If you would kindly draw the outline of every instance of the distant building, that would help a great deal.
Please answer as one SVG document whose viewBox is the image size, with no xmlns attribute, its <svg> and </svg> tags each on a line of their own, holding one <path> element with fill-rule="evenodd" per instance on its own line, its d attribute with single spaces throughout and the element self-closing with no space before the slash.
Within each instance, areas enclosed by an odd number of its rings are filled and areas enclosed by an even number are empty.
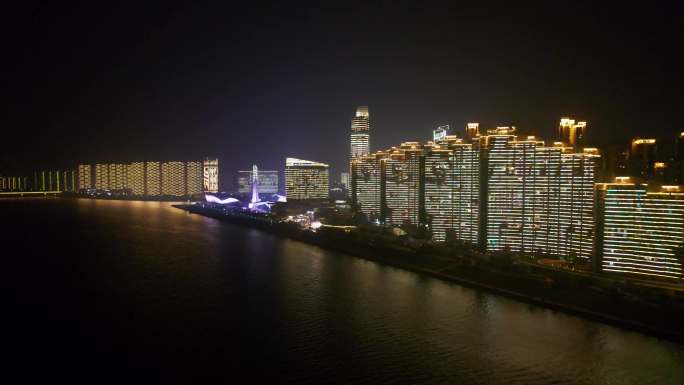
<svg viewBox="0 0 684 385">
<path fill-rule="evenodd" d="M 340 184 L 347 190 L 351 189 L 350 188 L 350 173 L 348 172 L 342 172 L 340 175 Z"/>
<path fill-rule="evenodd" d="M 655 172 L 654 167 L 657 160 L 657 146 L 656 139 L 650 139 L 636 138 L 632 140 L 629 155 L 629 166 L 631 176 L 645 180 L 649 180 L 655 176 Z"/>
<path fill-rule="evenodd" d="M 682 279 L 682 263 L 681 255 L 684 245 L 684 190 L 679 186 L 664 186 L 657 192 L 648 192 L 646 184 L 636 184 L 628 178 L 619 178 L 613 183 L 597 184 L 597 216 L 598 228 L 596 244 L 596 261 L 602 271 L 612 273 L 624 273 Z"/>
<path fill-rule="evenodd" d="M 125 164 L 109 164 L 109 189 L 119 191 L 124 189 L 127 185 L 126 166 Z"/>
<path fill-rule="evenodd" d="M 579 121 L 577 122 L 573 119 L 565 117 L 561 118 L 559 126 L 559 140 L 563 143 L 570 146 L 575 147 L 582 146 L 586 135 L 587 125 L 586 121 Z"/>
<path fill-rule="evenodd" d="M 88 164 L 78 164 L 78 189 L 81 190 L 90 189 L 94 188 L 92 175 L 93 171 L 92 166 Z"/>
<path fill-rule="evenodd" d="M 329 199 L 329 166 L 323 163 L 293 158 L 287 158 L 285 169 L 285 191 L 288 200 Z"/>
<path fill-rule="evenodd" d="M 369 135 L 371 126 L 370 121 L 368 106 L 361 106 L 357 108 L 356 113 L 351 122 L 351 135 L 350 139 L 351 143 L 350 152 L 350 162 L 358 157 L 367 155 L 370 150 L 370 144 Z"/>
<path fill-rule="evenodd" d="M 96 189 L 101 190 L 110 190 L 109 175 L 109 168 L 108 164 L 95 164 L 95 181 L 94 185 Z"/>
<path fill-rule="evenodd" d="M 145 166 L 144 162 L 132 162 L 127 165 L 126 177 L 127 179 L 126 185 L 132 195 L 138 196 L 142 196 L 146 195 L 145 184 Z"/>
<path fill-rule="evenodd" d="M 186 195 L 185 190 L 185 166 L 183 162 L 175 161 L 170 161 L 161 163 L 161 183 L 162 195 L 167 196 L 178 197 Z"/>
<path fill-rule="evenodd" d="M 205 158 L 203 162 L 203 191 L 211 193 L 215 193 L 219 191 L 219 164 L 217 158 Z"/>
<path fill-rule="evenodd" d="M 29 191 L 28 181 L 28 177 L 16 176 L 0 176 L 0 191 L 5 192 L 25 191 Z"/>
<path fill-rule="evenodd" d="M 160 162 L 154 161 L 145 162 L 145 195 L 153 197 L 162 195 L 161 180 L 161 166 Z"/>
<path fill-rule="evenodd" d="M 185 164 L 186 169 L 185 172 L 185 191 L 186 195 L 191 196 L 195 194 L 201 194 L 203 191 L 203 181 L 204 177 L 203 162 L 197 161 L 190 161 Z"/>
<path fill-rule="evenodd" d="M 473 122 L 469 123 L 467 123 L 465 130 L 465 136 L 466 141 L 471 141 L 476 138 L 480 135 L 479 130 L 479 123 Z"/>
<path fill-rule="evenodd" d="M 260 194 L 277 194 L 279 190 L 279 179 L 277 170 L 258 170 L 257 177 L 258 189 Z M 252 170 L 246 170 L 242 171 L 238 171 L 238 176 L 237 180 L 238 184 L 238 193 L 243 194 L 248 194 L 252 192 Z"/>
</svg>

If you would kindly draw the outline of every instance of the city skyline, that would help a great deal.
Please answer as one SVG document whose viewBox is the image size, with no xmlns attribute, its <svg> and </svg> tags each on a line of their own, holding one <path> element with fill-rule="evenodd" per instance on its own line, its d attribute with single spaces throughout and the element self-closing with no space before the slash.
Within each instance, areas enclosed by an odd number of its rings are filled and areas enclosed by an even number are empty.
<svg viewBox="0 0 684 385">
<path fill-rule="evenodd" d="M 145 6 L 139 15 L 125 7 L 112 7 L 102 19 L 92 19 L 88 4 L 79 8 L 45 6 L 17 13 L 17 26 L 9 25 L 21 38 L 8 48 L 17 53 L 8 59 L 10 113 L 4 116 L 8 146 L 0 155 L 0 168 L 9 172 L 23 167 L 60 169 L 80 161 L 118 163 L 133 159 L 169 159 L 198 158 L 208 153 L 237 169 L 248 169 L 255 158 L 267 169 L 278 169 L 287 155 L 329 163 L 334 175 L 344 170 L 349 149 L 330 145 L 316 148 L 315 143 L 348 141 L 348 123 L 356 106 L 369 105 L 373 115 L 373 148 L 383 148 L 408 140 L 425 140 L 438 125 L 449 124 L 457 129 L 472 121 L 487 127 L 512 125 L 546 139 L 556 135 L 558 117 L 569 116 L 590 122 L 588 141 L 597 143 L 626 140 L 643 134 L 661 136 L 681 130 L 680 108 L 683 96 L 672 86 L 679 78 L 674 13 L 659 9 L 590 6 L 521 8 L 505 12 L 455 9 L 398 4 L 389 8 L 369 3 L 359 8 L 323 7 L 299 13 L 286 6 L 237 8 L 227 12 L 192 11 L 172 5 L 167 11 Z M 577 22 L 577 28 L 557 28 L 558 14 Z M 126 34 L 115 32 L 121 19 L 133 22 Z M 250 150 L 253 159 L 247 159 L 240 143 L 260 143 Z M 72 49 L 61 49 L 64 40 L 73 42 Z M 27 91 L 37 87 L 43 90 L 41 96 Z M 201 40 L 198 46 L 176 42 Z M 232 53 L 240 51 L 243 58 L 234 61 Z M 246 34 L 251 38 L 243 41 L 234 37 Z M 235 183 L 224 173 L 222 182 Z M 379 23 L 376 15 L 390 13 Z M 612 28 L 604 29 L 605 20 L 611 21 Z M 309 27 L 321 33 L 308 34 Z"/>
</svg>

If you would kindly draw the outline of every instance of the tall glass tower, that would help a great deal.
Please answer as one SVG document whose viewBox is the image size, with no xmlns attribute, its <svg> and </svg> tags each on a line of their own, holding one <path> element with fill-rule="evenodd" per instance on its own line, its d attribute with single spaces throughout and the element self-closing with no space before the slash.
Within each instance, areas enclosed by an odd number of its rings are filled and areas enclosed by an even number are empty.
<svg viewBox="0 0 684 385">
<path fill-rule="evenodd" d="M 366 106 L 361 106 L 357 108 L 355 117 L 351 120 L 351 137 L 350 158 L 350 162 L 362 156 L 368 155 L 370 150 L 369 139 L 370 123 L 368 107 Z"/>
</svg>

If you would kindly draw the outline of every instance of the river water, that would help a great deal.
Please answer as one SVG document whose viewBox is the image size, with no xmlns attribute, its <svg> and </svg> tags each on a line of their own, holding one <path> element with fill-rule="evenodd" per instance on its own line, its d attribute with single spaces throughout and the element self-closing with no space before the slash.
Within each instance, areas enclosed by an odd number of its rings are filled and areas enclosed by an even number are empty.
<svg viewBox="0 0 684 385">
<path fill-rule="evenodd" d="M 173 209 L 169 203 L 62 199 L 0 200 L 2 270 L 4 314 L 5 375 L 22 379 L 22 383 L 66 380 L 70 383 L 162 382 L 166 383 L 449 384 L 684 384 L 684 346 L 549 310 L 409 272 L 318 248 L 310 245 Z"/>
</svg>

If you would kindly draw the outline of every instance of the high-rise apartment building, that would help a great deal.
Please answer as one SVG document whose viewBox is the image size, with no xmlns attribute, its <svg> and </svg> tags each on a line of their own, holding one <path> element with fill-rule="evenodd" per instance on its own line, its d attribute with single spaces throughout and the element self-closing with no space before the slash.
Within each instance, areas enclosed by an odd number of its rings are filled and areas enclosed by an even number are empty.
<svg viewBox="0 0 684 385">
<path fill-rule="evenodd" d="M 95 164 L 95 182 L 94 184 L 96 189 L 101 190 L 110 190 L 109 177 L 109 164 Z"/>
<path fill-rule="evenodd" d="M 445 241 L 447 233 L 451 231 L 456 238 L 476 244 L 478 240 L 479 225 L 480 173 L 479 150 L 469 143 L 464 143 L 460 140 L 454 138 L 439 145 L 427 146 L 424 156 L 424 208 L 426 216 L 425 221 L 432 233 L 434 241 Z"/>
<path fill-rule="evenodd" d="M 258 170 L 257 176 L 258 190 L 260 194 L 278 194 L 279 186 L 278 170 Z M 238 184 L 238 193 L 243 194 L 248 194 L 252 192 L 253 173 L 252 170 L 242 170 L 238 172 L 238 176 L 237 180 Z"/>
<path fill-rule="evenodd" d="M 654 177 L 654 168 L 657 158 L 657 146 L 656 139 L 652 139 L 634 138 L 631 143 L 629 157 L 629 167 L 631 176 L 643 179 L 648 180 Z"/>
<path fill-rule="evenodd" d="M 352 201 L 358 205 L 358 209 L 367 216 L 370 221 L 384 222 L 384 216 L 382 210 L 384 199 L 384 170 L 386 159 L 386 154 L 381 152 L 371 154 L 359 157 L 352 162 L 351 179 L 351 191 Z"/>
<path fill-rule="evenodd" d="M 602 271 L 614 273 L 625 273 L 679 279 L 683 278 L 682 254 L 684 245 L 684 192 L 680 186 L 663 186 L 659 191 L 649 192 L 646 184 L 636 184 L 627 178 L 619 178 L 616 182 L 597 185 L 597 220 L 599 224 L 596 245 L 596 257 Z"/>
<path fill-rule="evenodd" d="M 205 158 L 203 162 L 203 191 L 211 193 L 215 193 L 219 191 L 219 185 L 218 174 L 219 176 L 218 159 L 216 158 Z"/>
<path fill-rule="evenodd" d="M 203 181 L 204 177 L 203 162 L 197 161 L 186 162 L 186 168 L 185 173 L 186 179 L 186 183 L 185 187 L 186 195 L 190 195 L 199 194 L 203 192 Z"/>
<path fill-rule="evenodd" d="M 158 196 L 162 195 L 161 180 L 161 166 L 160 162 L 154 161 L 145 162 L 145 191 L 147 196 Z"/>
<path fill-rule="evenodd" d="M 127 165 L 126 175 L 127 181 L 126 185 L 132 195 L 139 196 L 146 195 L 145 188 L 145 166 L 144 162 L 132 162 Z"/>
<path fill-rule="evenodd" d="M 524 140 L 519 140 L 508 132 L 502 136 L 495 132 L 489 139 L 488 164 L 486 188 L 488 201 L 487 208 L 487 248 L 494 250 L 508 249 L 512 251 L 529 252 L 586 258 L 591 256 L 594 230 L 593 203 L 593 187 L 596 180 L 596 169 L 599 155 L 592 151 L 576 153 L 569 147 L 558 146 L 546 147 L 543 141 L 530 137 Z"/>
<path fill-rule="evenodd" d="M 178 197 L 186 195 L 185 190 L 185 167 L 184 162 L 176 161 L 171 161 L 161 163 L 161 185 L 162 195 Z"/>
<path fill-rule="evenodd" d="M 385 200 L 384 209 L 385 223 L 389 225 L 398 226 L 405 224 L 418 225 L 421 221 L 421 176 L 422 148 L 418 142 L 407 142 L 390 151 L 385 162 L 384 172 L 385 184 Z"/>
<path fill-rule="evenodd" d="M 109 164 L 109 190 L 115 190 L 120 191 L 125 189 L 127 182 L 126 170 L 127 168 L 125 164 Z"/>
<path fill-rule="evenodd" d="M 572 147 L 581 146 L 584 144 L 583 142 L 586 135 L 587 125 L 585 121 L 577 121 L 569 118 L 565 117 L 561 118 L 559 126 L 559 140 L 563 143 Z"/>
<path fill-rule="evenodd" d="M 329 195 L 329 166 L 323 163 L 293 158 L 287 158 L 285 169 L 285 191 L 288 200 L 328 199 Z"/>
<path fill-rule="evenodd" d="M 350 162 L 358 157 L 369 154 L 370 150 L 370 145 L 369 136 L 371 127 L 370 122 L 369 111 L 367 106 L 361 106 L 357 108 L 356 113 L 351 122 L 351 133 Z"/>
<path fill-rule="evenodd" d="M 92 189 L 94 187 L 92 177 L 92 166 L 89 164 L 78 164 L 78 190 Z"/>
</svg>

